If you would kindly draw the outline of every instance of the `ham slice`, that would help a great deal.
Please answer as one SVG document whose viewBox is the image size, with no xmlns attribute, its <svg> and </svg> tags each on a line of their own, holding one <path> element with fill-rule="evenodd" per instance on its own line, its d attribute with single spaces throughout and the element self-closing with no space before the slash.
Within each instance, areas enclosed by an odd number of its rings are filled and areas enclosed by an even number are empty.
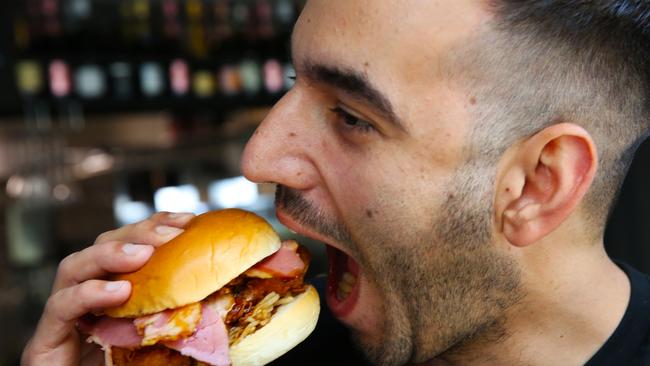
<svg viewBox="0 0 650 366">
<path fill-rule="evenodd" d="M 79 327 L 81 331 L 90 334 L 88 341 L 94 342 L 105 348 L 109 346 L 132 349 L 140 347 L 143 337 L 138 334 L 132 319 L 120 319 L 108 317 L 100 317 L 93 321 L 80 323 Z"/>
<path fill-rule="evenodd" d="M 232 303 L 231 301 L 215 301 L 210 303 L 204 303 L 202 307 L 202 313 L 201 320 L 195 333 L 189 337 L 170 342 L 162 342 L 167 347 L 178 351 L 183 355 L 191 357 L 196 360 L 201 361 L 216 366 L 229 366 L 231 363 L 229 356 L 229 344 L 228 333 L 223 320 L 229 309 Z"/>
<path fill-rule="evenodd" d="M 229 366 L 231 362 L 229 356 L 229 345 L 228 334 L 223 320 L 233 303 L 232 295 L 223 297 L 195 305 L 200 307 L 201 311 L 200 321 L 196 327 L 196 331 L 188 337 L 172 341 L 165 341 L 159 343 L 177 351 L 196 360 L 216 366 Z M 164 329 L 174 317 L 174 311 L 167 311 L 136 319 L 120 319 L 108 317 L 102 317 L 89 321 L 80 322 L 79 329 L 84 332 L 90 334 L 88 341 L 97 343 L 109 354 L 112 347 L 117 347 L 131 349 L 141 348 L 144 337 L 138 334 L 136 323 L 154 330 Z M 185 308 L 177 309 L 176 314 L 183 309 L 192 317 L 191 305 Z"/>
<path fill-rule="evenodd" d="M 281 248 L 275 253 L 254 266 L 253 269 L 267 273 L 275 277 L 280 277 L 289 278 L 301 275 L 305 268 L 305 264 L 298 253 L 298 243 L 292 240 L 283 241 Z"/>
</svg>

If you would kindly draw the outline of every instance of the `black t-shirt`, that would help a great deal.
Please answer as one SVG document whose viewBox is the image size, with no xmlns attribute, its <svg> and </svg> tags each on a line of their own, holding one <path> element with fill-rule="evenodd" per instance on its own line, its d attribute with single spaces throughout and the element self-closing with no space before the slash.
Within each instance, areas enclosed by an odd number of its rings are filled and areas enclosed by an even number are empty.
<svg viewBox="0 0 650 366">
<path fill-rule="evenodd" d="M 631 286 L 631 293 L 628 306 L 621 322 L 614 332 L 600 350 L 589 360 L 585 366 L 650 366 L 650 276 L 643 274 L 626 264 L 618 262 L 619 267 L 624 270 L 630 280 Z"/>
<path fill-rule="evenodd" d="M 630 279 L 631 287 L 631 293 L 630 300 L 622 321 L 604 345 L 588 362 L 585 366 L 650 366 L 650 276 L 641 273 L 624 263 L 618 263 Z M 324 300 L 324 295 L 325 282 L 324 278 L 318 278 L 313 282 L 321 295 L 321 314 L 315 331 L 302 343 L 290 352 L 271 364 L 275 366 L 304 365 L 370 365 L 364 359 L 363 355 L 352 345 L 348 330 L 337 321 L 329 311 Z"/>
</svg>

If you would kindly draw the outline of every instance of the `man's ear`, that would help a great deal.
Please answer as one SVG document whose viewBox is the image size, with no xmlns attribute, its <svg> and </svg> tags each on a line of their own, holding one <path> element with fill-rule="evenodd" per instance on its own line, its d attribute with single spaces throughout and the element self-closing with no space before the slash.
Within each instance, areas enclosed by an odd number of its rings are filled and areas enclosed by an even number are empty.
<svg viewBox="0 0 650 366">
<path fill-rule="evenodd" d="M 594 142 L 588 132 L 575 124 L 561 123 L 546 128 L 507 151 L 500 165 L 495 196 L 495 210 L 497 226 L 509 242 L 517 246 L 524 246 L 534 243 L 550 233 L 566 220 L 580 202 L 593 181 L 597 166 L 597 154 Z"/>
</svg>

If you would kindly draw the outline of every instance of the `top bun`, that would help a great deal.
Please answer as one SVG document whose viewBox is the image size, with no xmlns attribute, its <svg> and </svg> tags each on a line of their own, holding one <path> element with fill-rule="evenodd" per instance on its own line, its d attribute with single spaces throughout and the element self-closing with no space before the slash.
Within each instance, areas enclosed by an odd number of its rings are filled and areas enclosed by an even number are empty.
<svg viewBox="0 0 650 366">
<path fill-rule="evenodd" d="M 113 280 L 129 280 L 132 285 L 132 291 L 128 301 L 118 307 L 108 309 L 104 312 L 109 316 L 120 318 L 126 317 L 131 318 L 152 314 L 168 309 L 172 309 L 200 301 L 219 289 L 260 261 L 280 249 L 281 245 L 280 239 L 271 226 L 262 218 L 252 213 L 235 208 L 205 213 L 191 220 L 180 235 L 155 250 L 148 262 L 136 272 L 114 276 Z"/>
</svg>

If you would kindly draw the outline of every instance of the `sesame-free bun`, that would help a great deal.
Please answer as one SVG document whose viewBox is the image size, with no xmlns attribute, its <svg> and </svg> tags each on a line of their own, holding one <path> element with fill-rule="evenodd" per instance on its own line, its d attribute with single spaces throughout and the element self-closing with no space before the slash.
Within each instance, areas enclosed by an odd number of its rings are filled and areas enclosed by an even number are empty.
<svg viewBox="0 0 650 366">
<path fill-rule="evenodd" d="M 264 365 L 274 360 L 288 351 L 304 340 L 314 330 L 319 316 L 320 304 L 318 293 L 312 286 L 308 286 L 306 291 L 298 296 L 290 303 L 280 306 L 272 317 L 269 323 L 243 339 L 238 343 L 230 347 L 230 356 L 233 366 L 259 366 Z"/>
<path fill-rule="evenodd" d="M 114 276 L 111 280 L 129 280 L 132 285 L 132 292 L 127 302 L 118 307 L 107 309 L 104 314 L 118 318 L 133 318 L 183 306 L 200 301 L 221 288 L 261 260 L 277 251 L 281 246 L 280 239 L 271 226 L 262 218 L 252 213 L 236 209 L 229 209 L 205 213 L 191 220 L 180 235 L 155 250 L 148 262 L 136 272 Z"/>
</svg>

